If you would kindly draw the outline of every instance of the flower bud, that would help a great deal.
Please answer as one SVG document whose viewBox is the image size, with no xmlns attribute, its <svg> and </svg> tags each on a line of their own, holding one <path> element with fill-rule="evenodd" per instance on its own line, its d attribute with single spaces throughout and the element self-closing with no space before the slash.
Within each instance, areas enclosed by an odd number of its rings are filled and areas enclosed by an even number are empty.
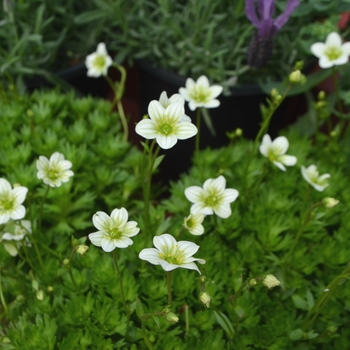
<svg viewBox="0 0 350 350">
<path fill-rule="evenodd" d="M 87 251 L 89 248 L 88 246 L 84 245 L 78 245 L 76 249 L 76 253 L 83 256 Z"/>
<path fill-rule="evenodd" d="M 324 100 L 326 96 L 325 92 L 324 91 L 320 91 L 318 94 L 318 100 Z"/>
<path fill-rule="evenodd" d="M 327 208 L 329 209 L 334 207 L 335 206 L 339 203 L 339 200 L 333 199 L 335 198 L 327 197 L 322 200 L 322 204 Z"/>
<path fill-rule="evenodd" d="M 300 70 L 296 70 L 291 73 L 290 72 L 289 78 L 289 82 L 292 84 L 296 84 L 300 83 L 301 77 L 302 75 Z"/>
<path fill-rule="evenodd" d="M 69 266 L 70 264 L 70 259 L 66 258 L 65 258 L 62 263 L 63 263 L 64 266 Z"/>
<path fill-rule="evenodd" d="M 172 312 L 168 312 L 166 315 L 167 322 L 168 321 L 172 323 L 175 323 L 179 321 L 179 318 Z"/>
<path fill-rule="evenodd" d="M 236 136 L 240 137 L 241 135 L 242 137 L 243 132 L 241 128 L 237 128 L 235 131 Z"/>
<path fill-rule="evenodd" d="M 202 292 L 199 297 L 201 302 L 208 308 L 209 308 L 211 300 L 211 296 L 206 292 Z"/>
<path fill-rule="evenodd" d="M 38 290 L 36 294 L 37 299 L 40 301 L 42 301 L 44 298 L 44 294 L 43 290 Z"/>
<path fill-rule="evenodd" d="M 280 281 L 273 275 L 269 274 L 263 277 L 262 283 L 269 289 L 271 289 L 275 287 L 280 285 Z"/>
<path fill-rule="evenodd" d="M 204 283 L 207 282 L 207 277 L 203 275 L 198 278 L 200 282 L 200 283 Z"/>
<path fill-rule="evenodd" d="M 303 69 L 304 65 L 304 63 L 301 59 L 301 61 L 297 61 L 295 64 L 295 69 L 299 69 L 299 70 Z"/>
<path fill-rule="evenodd" d="M 258 281 L 254 278 L 253 278 L 249 280 L 249 286 L 252 287 L 256 287 L 258 285 Z"/>
</svg>

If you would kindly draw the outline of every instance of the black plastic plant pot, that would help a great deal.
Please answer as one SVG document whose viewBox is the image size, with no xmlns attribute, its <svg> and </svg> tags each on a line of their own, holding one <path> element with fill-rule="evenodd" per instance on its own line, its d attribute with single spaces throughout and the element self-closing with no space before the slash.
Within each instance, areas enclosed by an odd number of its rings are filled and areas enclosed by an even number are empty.
<svg viewBox="0 0 350 350">
<path fill-rule="evenodd" d="M 219 99 L 221 103 L 218 108 L 208 109 L 216 135 L 212 135 L 202 119 L 201 130 L 200 149 L 208 147 L 216 148 L 224 146 L 230 142 L 225 134 L 238 128 L 242 128 L 244 137 L 252 139 L 255 138 L 259 130 L 261 123 L 260 105 L 266 101 L 266 96 L 260 88 L 258 84 L 248 84 L 231 88 L 231 95 L 228 96 L 220 95 Z M 153 67 L 148 61 L 138 60 L 136 63 L 139 69 L 140 109 L 141 115 L 146 114 L 149 102 L 153 100 L 158 100 L 162 91 L 166 91 L 169 98 L 172 94 L 177 93 L 180 87 L 185 87 L 186 78 L 160 68 Z M 172 149 L 165 151 L 166 155 L 161 168 L 162 176 L 171 180 L 176 179 L 181 172 L 185 172 L 189 167 L 191 163 L 191 157 L 194 151 L 195 139 L 180 141 Z M 297 116 L 301 114 L 304 109 L 299 107 L 304 102 L 299 100 L 299 96 L 295 97 L 287 98 L 277 110 L 272 119 L 269 130 L 269 134 L 273 137 L 277 136 L 278 131 L 295 120 Z M 186 102 L 186 114 L 190 117 L 195 124 L 196 118 L 195 112 L 189 110 Z"/>
<path fill-rule="evenodd" d="M 28 91 L 33 91 L 42 88 L 52 87 L 56 85 L 60 85 L 65 91 L 67 87 L 75 89 L 77 92 L 83 95 L 90 95 L 96 97 L 106 97 L 107 83 L 103 78 L 92 78 L 87 76 L 87 70 L 84 62 L 78 64 L 60 71 L 53 73 L 53 79 L 47 79 L 42 76 L 35 76 L 25 80 Z"/>
</svg>

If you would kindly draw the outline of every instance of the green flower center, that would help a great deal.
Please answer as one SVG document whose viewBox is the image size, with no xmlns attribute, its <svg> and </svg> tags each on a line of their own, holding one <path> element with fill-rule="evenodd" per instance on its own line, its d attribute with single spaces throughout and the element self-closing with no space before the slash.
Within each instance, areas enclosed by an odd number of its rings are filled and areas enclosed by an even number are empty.
<svg viewBox="0 0 350 350">
<path fill-rule="evenodd" d="M 273 148 L 271 148 L 268 150 L 267 157 L 269 160 L 270 161 L 272 162 L 277 161 L 278 156 Z"/>
<path fill-rule="evenodd" d="M 341 49 L 341 48 L 334 46 L 329 46 L 331 47 L 327 47 L 324 53 L 328 58 L 331 61 L 338 59 L 342 54 L 343 53 Z"/>
<path fill-rule="evenodd" d="M 159 257 L 163 260 L 167 261 L 168 263 L 176 265 L 180 265 L 183 264 L 185 258 L 183 250 L 178 249 L 178 245 L 174 245 L 176 246 L 172 246 L 171 249 L 166 248 L 168 247 L 163 246 L 163 252 L 159 254 Z"/>
<path fill-rule="evenodd" d="M 59 179 L 61 171 L 58 169 L 54 167 L 55 168 L 49 168 L 47 171 L 47 177 L 52 181 L 57 181 L 55 180 Z"/>
<path fill-rule="evenodd" d="M 204 200 L 205 205 L 209 207 L 214 208 L 218 205 L 221 199 L 221 196 L 215 195 L 208 195 Z"/>
<path fill-rule="evenodd" d="M 108 234 L 110 239 L 117 240 L 121 238 L 123 234 L 122 231 L 121 232 L 119 228 L 113 228 L 109 230 Z"/>
<path fill-rule="evenodd" d="M 6 193 L 1 197 L 0 198 L 0 209 L 1 211 L 5 211 L 12 210 L 14 206 L 15 202 L 15 198 L 8 193 Z"/>
<path fill-rule="evenodd" d="M 164 122 L 159 124 L 158 125 L 158 133 L 162 134 L 167 136 L 173 134 L 174 130 L 174 125 L 168 122 Z"/>
<path fill-rule="evenodd" d="M 209 89 L 207 89 L 200 87 L 196 87 L 194 90 L 189 93 L 190 98 L 197 102 L 201 102 L 204 103 L 210 100 L 211 94 Z"/>
<path fill-rule="evenodd" d="M 195 221 L 191 218 L 186 221 L 186 226 L 189 228 L 193 228 L 195 225 Z"/>
<path fill-rule="evenodd" d="M 97 70 L 98 68 L 99 70 L 104 68 L 106 63 L 106 60 L 104 56 L 101 55 L 97 55 L 99 56 L 96 56 L 93 64 Z"/>
</svg>

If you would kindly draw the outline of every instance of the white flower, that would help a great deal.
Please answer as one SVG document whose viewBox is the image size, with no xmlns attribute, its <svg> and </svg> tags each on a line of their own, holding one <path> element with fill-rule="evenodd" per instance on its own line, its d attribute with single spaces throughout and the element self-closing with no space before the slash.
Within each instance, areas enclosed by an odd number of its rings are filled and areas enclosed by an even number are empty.
<svg viewBox="0 0 350 350">
<path fill-rule="evenodd" d="M 166 109 L 170 104 L 175 103 L 182 103 L 183 106 L 185 103 L 185 101 L 183 97 L 179 94 L 173 94 L 169 99 L 166 92 L 164 91 L 160 94 L 159 103 Z M 181 117 L 180 122 L 187 122 L 191 123 L 192 121 L 190 117 L 185 114 L 184 114 L 182 118 Z"/>
<path fill-rule="evenodd" d="M 0 241 L 4 241 L 4 247 L 8 253 L 12 256 L 17 256 L 19 248 L 23 245 L 32 246 L 26 236 L 32 233 L 31 222 L 27 220 L 22 220 L 18 222 L 12 221 L 8 222 L 3 229 L 5 233 L 2 234 Z"/>
<path fill-rule="evenodd" d="M 197 266 L 194 262 L 197 261 L 201 264 L 205 264 L 205 260 L 192 257 L 198 250 L 199 246 L 191 242 L 185 241 L 181 241 L 177 242 L 174 237 L 167 233 L 159 236 L 155 236 L 153 239 L 153 243 L 156 248 L 147 248 L 142 250 L 139 255 L 139 259 L 147 261 L 154 265 L 160 265 L 166 271 L 171 271 L 177 268 L 184 268 L 200 272 Z"/>
<path fill-rule="evenodd" d="M 12 189 L 11 185 L 6 179 L 0 178 L 0 224 L 7 223 L 10 219 L 17 220 L 21 219 L 25 216 L 26 210 L 22 204 L 25 200 L 28 189 L 23 186 L 18 186 Z"/>
<path fill-rule="evenodd" d="M 198 78 L 196 82 L 191 78 L 186 79 L 186 88 L 180 88 L 179 93 L 183 96 L 185 100 L 189 102 L 189 107 L 193 112 L 197 107 L 214 108 L 220 106 L 220 101 L 216 99 L 221 93 L 224 87 L 217 85 L 210 86 L 208 78 L 203 75 Z"/>
<path fill-rule="evenodd" d="M 319 58 L 319 66 L 322 68 L 329 68 L 335 65 L 342 65 L 348 62 L 348 60 L 350 53 L 350 41 L 342 44 L 342 40 L 340 36 L 337 32 L 331 32 L 327 37 L 325 43 L 318 42 L 311 45 L 310 50 L 315 56 Z"/>
<path fill-rule="evenodd" d="M 64 155 L 58 152 L 56 152 L 51 155 L 50 160 L 44 156 L 40 156 L 36 163 L 36 166 L 38 170 L 37 175 L 38 179 L 42 179 L 44 183 L 52 187 L 59 187 L 63 182 L 68 182 L 70 177 L 74 175 L 73 171 L 69 170 L 72 166 L 72 163 L 64 158 Z"/>
<path fill-rule="evenodd" d="M 265 276 L 264 277 L 262 281 L 263 285 L 267 287 L 269 289 L 271 289 L 275 287 L 280 285 L 280 281 L 273 275 L 270 274 Z"/>
<path fill-rule="evenodd" d="M 202 225 L 202 223 L 205 217 L 206 216 L 200 213 L 196 213 L 198 214 L 191 214 L 187 217 L 184 220 L 183 226 L 192 234 L 195 235 L 202 235 L 204 232 L 204 228 Z"/>
<path fill-rule="evenodd" d="M 113 61 L 111 57 L 108 55 L 105 44 L 103 43 L 99 43 L 96 52 L 95 52 L 91 54 L 86 57 L 85 64 L 88 70 L 87 75 L 91 77 L 99 77 L 102 75 L 106 76 L 107 74 L 108 68 L 112 65 Z"/>
<path fill-rule="evenodd" d="M 126 248 L 134 242 L 129 238 L 137 235 L 140 229 L 137 227 L 137 222 L 133 221 L 128 221 L 128 211 L 124 208 L 119 209 L 114 209 L 110 216 L 99 210 L 92 218 L 94 225 L 99 231 L 89 234 L 90 241 L 95 245 L 102 248 L 105 252 L 110 252 L 116 248 Z"/>
<path fill-rule="evenodd" d="M 230 203 L 235 201 L 240 193 L 235 189 L 225 189 L 226 185 L 226 179 L 222 176 L 217 177 L 219 178 L 213 179 L 209 179 L 204 182 L 203 188 L 196 186 L 192 186 L 188 187 L 185 191 L 185 196 L 190 202 L 194 203 L 191 208 L 191 214 L 195 214 L 200 213 L 206 215 L 211 215 L 214 213 L 222 218 L 228 218 L 231 214 Z"/>
<path fill-rule="evenodd" d="M 260 146 L 260 150 L 261 154 L 269 159 L 275 165 L 281 170 L 286 171 L 286 169 L 284 165 L 289 166 L 294 166 L 298 159 L 294 156 L 287 155 L 285 154 L 289 147 L 289 143 L 286 137 L 282 136 L 278 137 L 272 142 L 270 136 L 266 134 L 263 138 L 262 143 Z"/>
<path fill-rule="evenodd" d="M 181 102 L 171 103 L 168 107 L 164 108 L 160 102 L 155 100 L 150 102 L 148 109 L 148 112 L 150 119 L 142 119 L 136 126 L 136 133 L 147 139 L 155 139 L 161 148 L 168 149 L 172 147 L 176 144 L 178 139 L 182 140 L 187 139 L 196 135 L 198 130 L 195 125 L 189 122 L 183 122 L 181 121 L 184 115 L 184 106 Z"/>
<path fill-rule="evenodd" d="M 320 176 L 316 166 L 314 165 L 310 165 L 310 166 L 306 168 L 303 165 L 301 168 L 301 172 L 304 179 L 312 186 L 318 191 L 321 192 L 329 185 L 327 179 L 331 177 L 331 175 L 327 173 Z"/>
</svg>

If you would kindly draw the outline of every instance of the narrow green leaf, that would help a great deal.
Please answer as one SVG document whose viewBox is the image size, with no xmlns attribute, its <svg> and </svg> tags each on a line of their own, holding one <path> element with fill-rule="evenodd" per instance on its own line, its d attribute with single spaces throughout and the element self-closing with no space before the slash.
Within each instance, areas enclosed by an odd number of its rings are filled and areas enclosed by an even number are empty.
<svg viewBox="0 0 350 350">
<path fill-rule="evenodd" d="M 226 315 L 221 312 L 214 311 L 217 321 L 230 338 L 233 339 L 234 337 L 234 330 L 232 325 L 230 321 Z"/>
</svg>

